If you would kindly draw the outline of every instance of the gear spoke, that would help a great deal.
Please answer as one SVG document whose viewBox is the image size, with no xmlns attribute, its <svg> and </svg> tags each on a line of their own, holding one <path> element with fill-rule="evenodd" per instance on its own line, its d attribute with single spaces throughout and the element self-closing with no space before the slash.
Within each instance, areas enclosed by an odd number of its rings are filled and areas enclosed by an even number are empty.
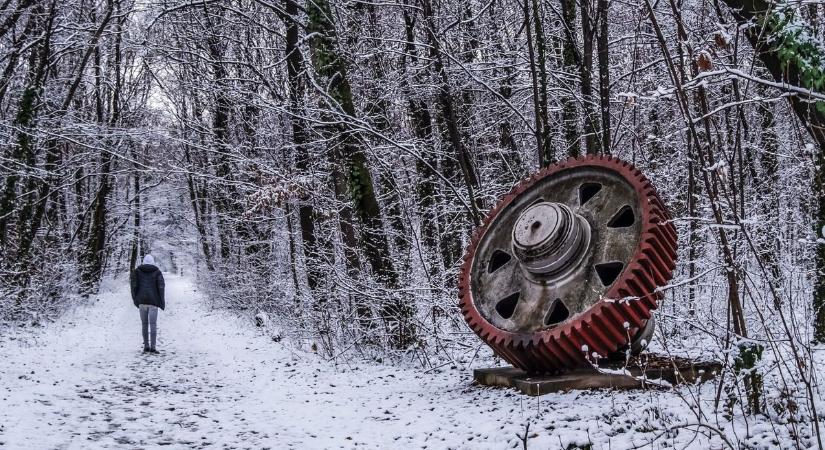
<svg viewBox="0 0 825 450">
<path fill-rule="evenodd" d="M 541 305 L 544 300 L 542 291 L 533 290 L 522 288 L 520 292 L 520 302 L 516 309 L 512 318 L 511 319 L 515 327 L 522 328 L 529 327 L 531 323 L 535 320 L 535 314 L 540 313 Z"/>
<path fill-rule="evenodd" d="M 521 275 L 518 266 L 512 260 L 492 273 L 483 273 L 478 285 L 482 286 L 482 297 L 484 301 L 482 302 L 486 307 L 484 308 L 491 317 L 499 320 L 505 318 L 498 314 L 493 314 L 498 303 L 503 299 L 518 291 Z"/>
<path fill-rule="evenodd" d="M 599 263 L 613 261 L 620 261 L 627 262 L 632 258 L 635 248 L 627 246 L 615 245 L 605 246 L 598 249 L 594 254 L 594 262 Z M 631 228 L 612 228 L 606 227 L 601 230 L 602 239 L 608 242 L 620 242 L 627 238 L 628 234 L 635 233 Z"/>
<path fill-rule="evenodd" d="M 601 189 L 587 202 L 580 206 L 580 210 L 591 215 L 595 223 L 593 225 L 598 228 L 601 228 L 606 223 L 609 218 L 607 215 L 606 210 L 610 210 L 610 207 L 616 200 L 611 186 L 606 186 Z"/>
</svg>

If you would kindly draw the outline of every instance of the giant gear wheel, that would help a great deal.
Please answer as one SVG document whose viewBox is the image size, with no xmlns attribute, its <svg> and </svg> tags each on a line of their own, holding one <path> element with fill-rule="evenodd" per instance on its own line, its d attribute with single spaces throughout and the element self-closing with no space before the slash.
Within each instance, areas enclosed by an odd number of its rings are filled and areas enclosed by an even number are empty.
<svg viewBox="0 0 825 450">
<path fill-rule="evenodd" d="M 631 164 L 609 156 L 588 156 L 564 161 L 539 171 L 515 186 L 490 212 L 471 238 L 459 276 L 459 306 L 469 327 L 501 357 L 516 367 L 532 373 L 545 373 L 590 366 L 599 358 L 606 358 L 628 348 L 638 351 L 649 340 L 653 327 L 652 313 L 663 296 L 660 290 L 671 278 L 677 253 L 677 237 L 668 213 L 649 180 Z"/>
</svg>

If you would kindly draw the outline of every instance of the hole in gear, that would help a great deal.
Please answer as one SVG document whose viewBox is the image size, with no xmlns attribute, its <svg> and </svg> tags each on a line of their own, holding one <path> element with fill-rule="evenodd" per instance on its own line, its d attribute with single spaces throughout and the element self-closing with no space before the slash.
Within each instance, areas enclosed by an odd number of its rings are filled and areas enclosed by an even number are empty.
<svg viewBox="0 0 825 450">
<path fill-rule="evenodd" d="M 632 226 L 635 222 L 635 216 L 631 207 L 625 204 L 610 220 L 607 226 L 610 228 L 623 228 Z"/>
<path fill-rule="evenodd" d="M 511 318 L 515 310 L 517 304 L 520 297 L 520 292 L 516 292 L 502 299 L 497 303 L 495 308 L 498 313 L 502 318 L 507 319 Z"/>
<path fill-rule="evenodd" d="M 582 205 L 591 199 L 602 189 L 602 185 L 599 183 L 583 183 L 579 188 L 579 204 Z"/>
<path fill-rule="evenodd" d="M 546 315 L 544 322 L 545 326 L 549 326 L 558 324 L 566 320 L 570 315 L 569 309 L 566 306 L 562 300 L 557 298 L 553 302 L 551 306 Z"/>
<path fill-rule="evenodd" d="M 596 264 L 594 267 L 602 284 L 606 287 L 612 284 L 623 270 L 624 266 L 623 262 L 608 262 L 606 263 Z"/>
<path fill-rule="evenodd" d="M 499 269 L 506 264 L 511 260 L 511 255 L 499 249 L 498 249 L 493 252 L 488 265 L 488 273 L 492 273 Z"/>
</svg>

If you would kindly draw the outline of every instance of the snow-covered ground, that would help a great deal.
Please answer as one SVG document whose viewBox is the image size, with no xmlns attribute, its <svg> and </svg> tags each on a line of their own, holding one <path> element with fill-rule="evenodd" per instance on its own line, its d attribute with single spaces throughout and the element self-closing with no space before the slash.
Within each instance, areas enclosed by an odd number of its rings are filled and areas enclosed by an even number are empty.
<svg viewBox="0 0 825 450">
<path fill-rule="evenodd" d="M 733 445 L 745 444 L 750 448 L 776 448 L 775 434 L 786 435 L 785 427 L 756 422 L 731 424 L 712 412 L 713 385 L 670 392 L 574 392 L 530 398 L 512 391 L 472 386 L 469 370 L 449 369 L 439 372 L 372 365 L 355 361 L 337 367 L 314 354 L 294 350 L 287 342 L 276 343 L 253 326 L 228 313 L 208 309 L 190 279 L 167 275 L 167 310 L 159 316 L 159 355 L 142 355 L 138 313 L 129 300 L 126 284 L 109 290 L 35 334 L 2 339 L 0 351 L 0 448 L 18 449 L 154 448 L 165 445 L 174 448 L 431 448 L 522 448 L 520 437 L 529 422 L 528 448 L 585 448 L 619 450 L 629 448 L 725 448 L 722 439 L 707 428 L 696 434 L 696 422 L 713 423 Z M 680 397 L 699 398 L 707 416 L 697 417 Z M 667 428 L 686 426 L 666 433 Z M 705 434 L 716 435 L 710 442 Z"/>
</svg>

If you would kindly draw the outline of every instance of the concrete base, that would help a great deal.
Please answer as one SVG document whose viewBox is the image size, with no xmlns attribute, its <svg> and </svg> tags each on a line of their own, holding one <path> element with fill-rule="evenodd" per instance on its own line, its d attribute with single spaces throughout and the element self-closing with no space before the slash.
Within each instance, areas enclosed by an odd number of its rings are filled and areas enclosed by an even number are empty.
<svg viewBox="0 0 825 450">
<path fill-rule="evenodd" d="M 601 363 L 599 369 L 580 369 L 564 373 L 550 375 L 546 374 L 529 374 L 519 369 L 508 367 L 478 369 L 474 370 L 474 381 L 480 385 L 515 388 L 527 395 L 536 396 L 559 391 L 593 389 L 640 389 L 663 388 L 673 385 L 701 382 L 711 379 L 721 370 L 721 363 L 713 361 L 696 361 L 684 358 L 674 358 L 652 354 L 644 354 L 632 358 L 626 365 L 624 361 Z"/>
</svg>

